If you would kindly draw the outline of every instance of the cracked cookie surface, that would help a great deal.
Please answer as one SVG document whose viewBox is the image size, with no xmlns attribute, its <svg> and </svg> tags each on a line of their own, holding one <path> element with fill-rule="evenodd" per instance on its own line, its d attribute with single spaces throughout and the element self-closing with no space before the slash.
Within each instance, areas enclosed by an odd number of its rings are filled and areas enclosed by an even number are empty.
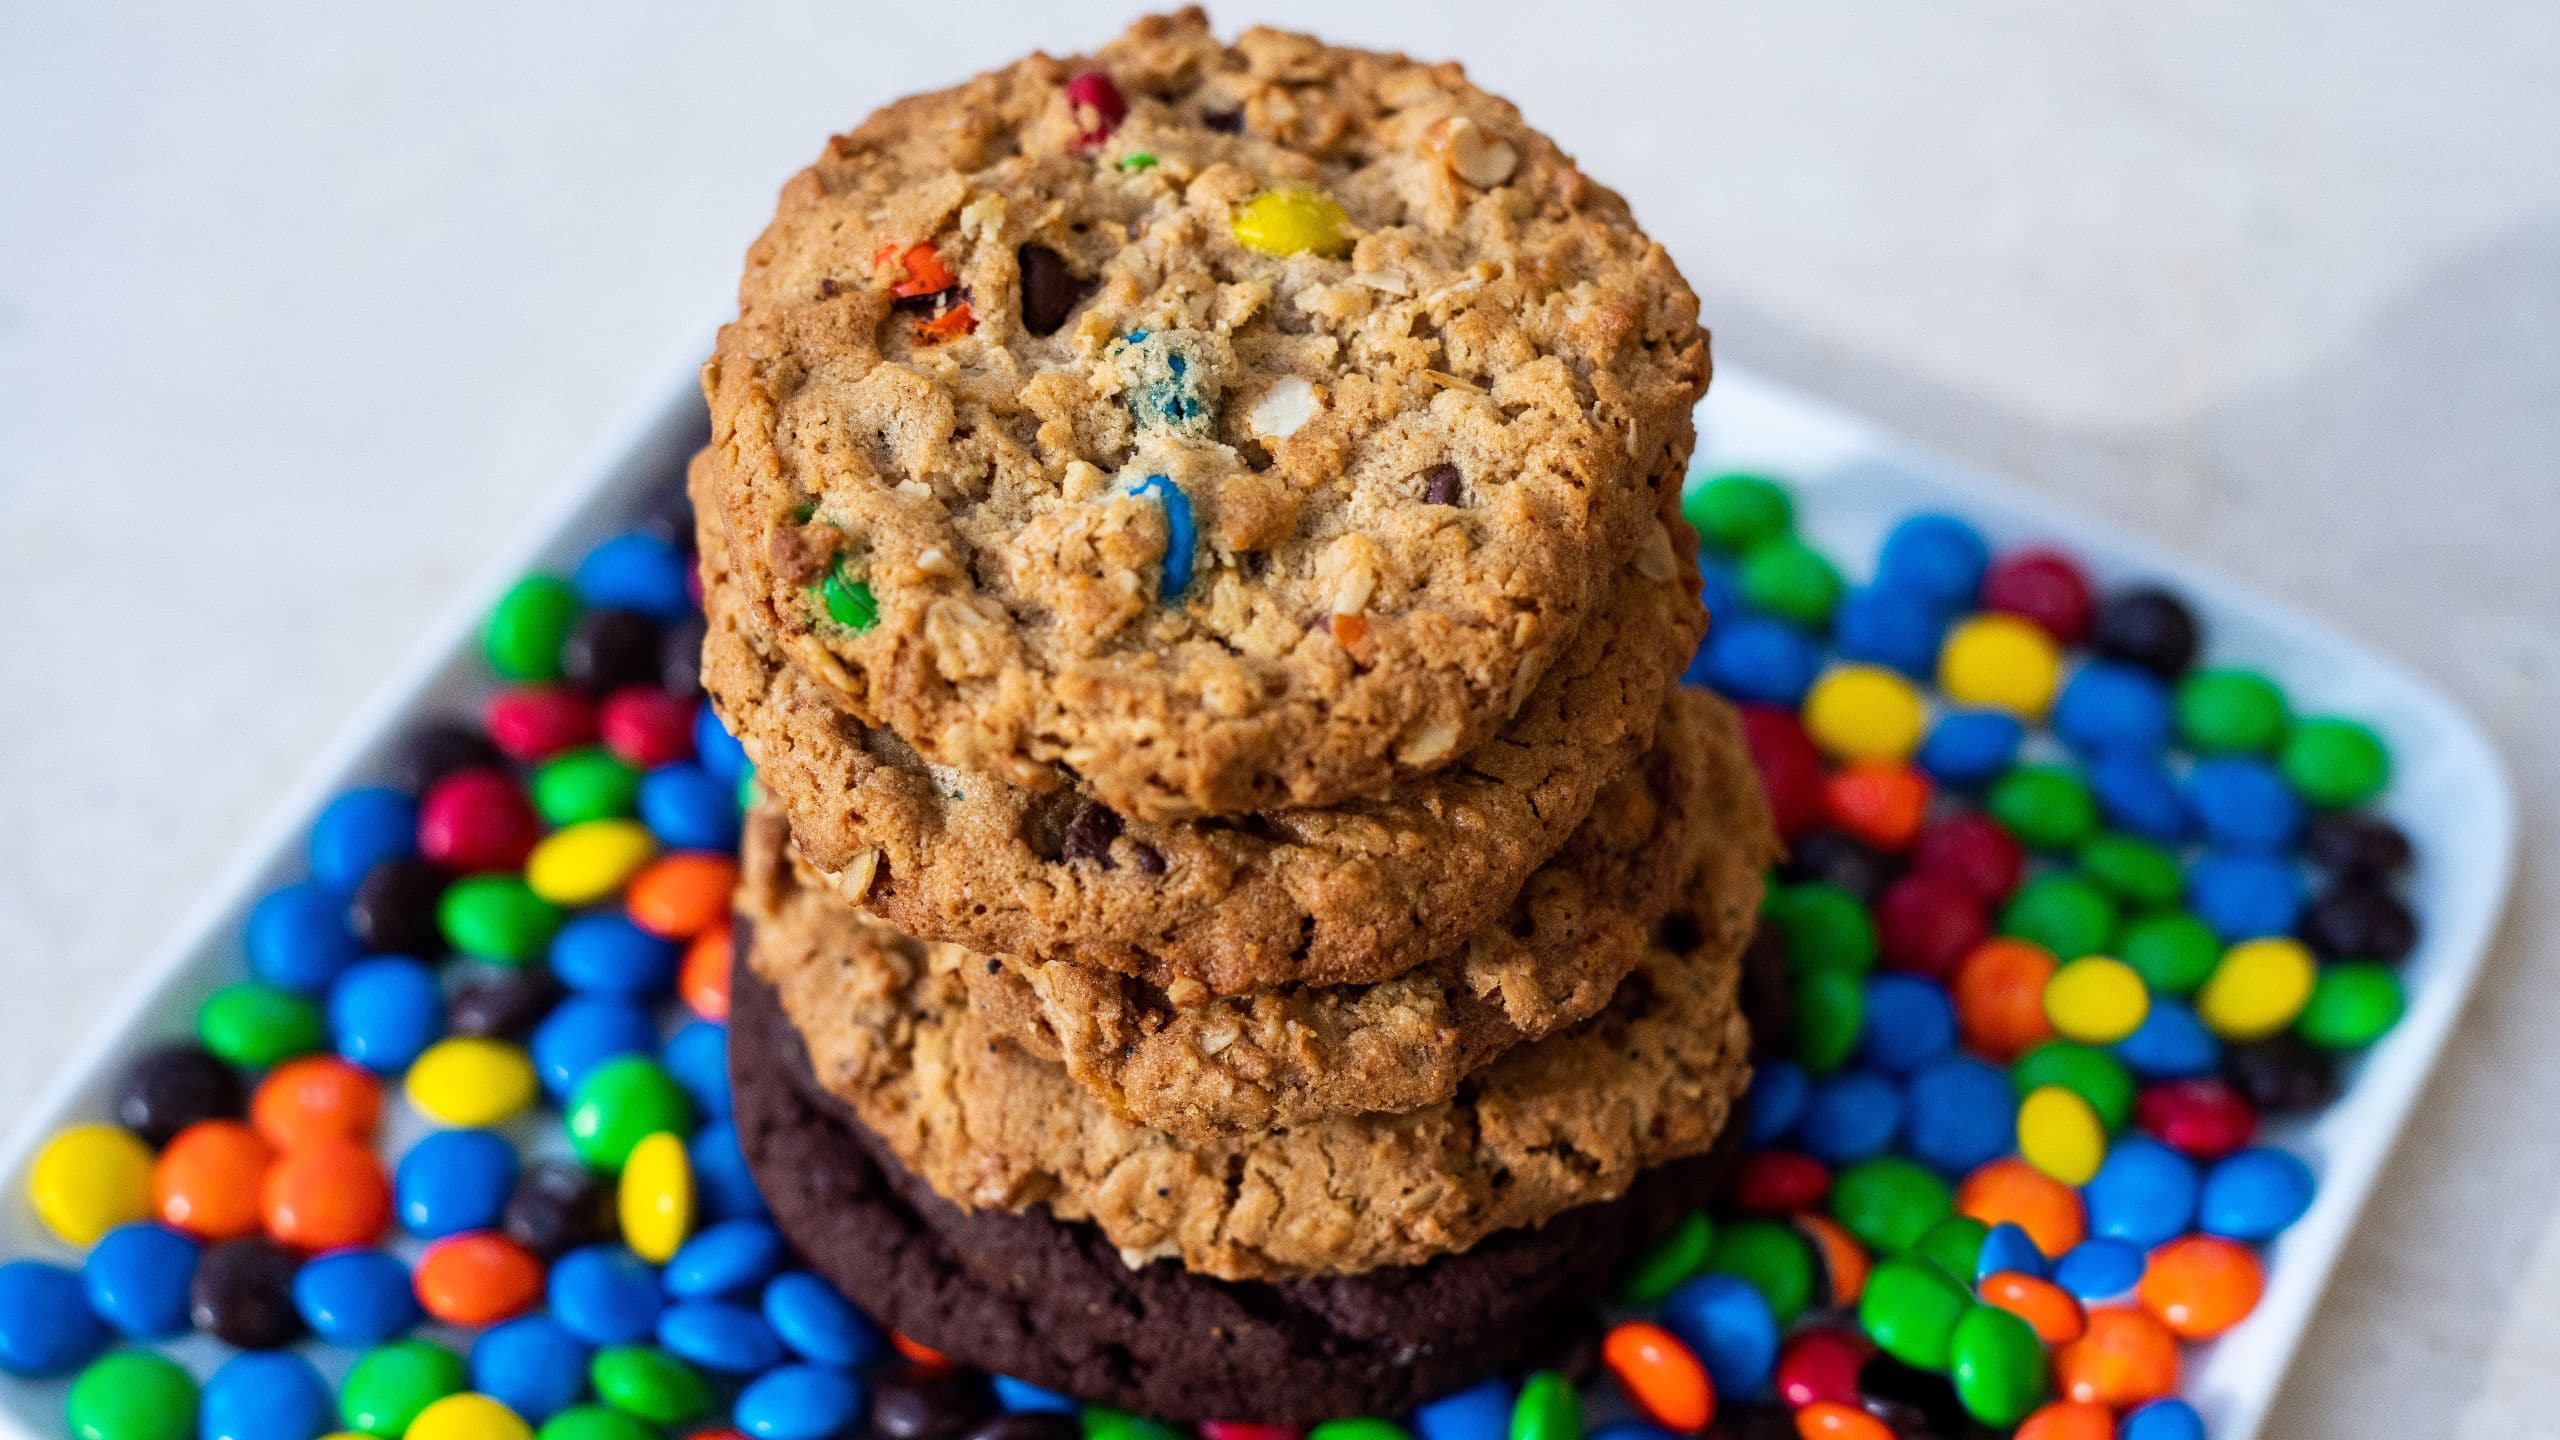
<svg viewBox="0 0 2560 1440">
<path fill-rule="evenodd" d="M 708 492 L 761 627 L 842 706 L 933 760 L 1042 789 L 1074 779 L 1117 814 L 1148 819 L 1331 805 L 1449 765 L 1497 731 L 1602 604 L 1617 573 L 1655 544 L 1654 516 L 1685 465 L 1710 362 L 1693 292 L 1623 204 L 1459 69 L 1256 29 L 1223 46 L 1196 10 L 1144 20 L 1088 58 L 1040 57 L 886 107 L 793 179 L 746 261 L 739 310 L 703 371 L 717 460 Z"/>
</svg>

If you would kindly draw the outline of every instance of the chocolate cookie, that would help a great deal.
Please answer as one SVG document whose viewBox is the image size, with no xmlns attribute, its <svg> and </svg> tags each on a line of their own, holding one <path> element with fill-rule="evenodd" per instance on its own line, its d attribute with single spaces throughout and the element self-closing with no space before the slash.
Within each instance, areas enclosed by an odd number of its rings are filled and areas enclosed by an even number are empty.
<svg viewBox="0 0 2560 1440">
<path fill-rule="evenodd" d="M 1365 986 L 1291 987 L 1181 1007 L 1142 982 L 1073 964 L 1004 958 L 957 965 L 981 1013 L 1032 1053 L 1063 1061 L 1068 1075 L 1107 1100 L 1121 1117 L 1191 1139 L 1264 1131 L 1358 1113 L 1403 1111 L 1449 1099 L 1464 1077 L 1504 1053 L 1598 1012 L 1636 963 L 1687 880 L 1689 905 L 1716 913 L 1715 929 L 1742 928 L 1758 905 L 1763 873 L 1776 849 L 1760 787 L 1731 709 L 1701 690 L 1675 693 L 1647 757 L 1612 783 L 1564 849 L 1531 876 L 1509 912 L 1450 955 L 1392 979 Z"/>
<path fill-rule="evenodd" d="M 1037 1203 L 1064 1220 L 1091 1220 L 1133 1264 L 1170 1256 L 1194 1272 L 1230 1279 L 1273 1279 L 1411 1265 L 1621 1192 L 1643 1170 L 1705 1149 L 1721 1131 L 1749 1076 L 1735 980 L 1751 914 L 1715 907 L 1700 888 L 1660 926 L 1667 948 L 1649 948 L 1607 1008 L 1578 1027 L 1516 1050 L 1466 1079 L 1453 1099 L 1399 1114 L 1346 1116 L 1270 1134 L 1194 1142 L 1126 1122 L 1052 1063 L 1015 1048 L 970 1004 L 950 957 L 863 915 L 794 871 L 773 818 L 762 814 L 746 839 L 739 905 L 757 926 L 755 947 L 739 959 L 776 986 L 786 1012 L 807 1041 L 820 1083 L 846 1100 L 907 1168 L 968 1209 L 1020 1209 Z"/>
<path fill-rule="evenodd" d="M 702 374 L 714 429 L 708 491 L 763 629 L 844 707 L 933 760 L 1041 789 L 1077 776 L 1097 801 L 1134 820 L 1331 805 L 1449 765 L 1496 732 L 1654 539 L 1658 504 L 1684 468 L 1710 363 L 1694 294 L 1623 203 L 1460 70 L 1259 29 L 1222 46 L 1197 10 L 1143 20 L 1089 58 L 1041 56 L 878 112 L 793 179 L 746 261 L 739 310 Z"/>
<path fill-rule="evenodd" d="M 745 967 L 736 975 L 730 1047 L 736 1122 L 745 1152 L 778 1224 L 809 1263 L 882 1323 L 961 1362 L 1097 1402 L 1171 1420 L 1224 1419 L 1296 1424 L 1355 1414 L 1393 1414 L 1489 1375 L 1544 1363 L 1586 1325 L 1587 1310 L 1630 1254 L 1712 1193 L 1740 1147 L 1736 1126 L 1709 1152 L 1645 1171 L 1616 1199 L 1564 1212 L 1541 1227 L 1492 1235 L 1467 1253 L 1356 1276 L 1269 1283 L 1214 1281 L 1164 1259 L 1132 1267 L 1093 1225 L 1061 1222 L 1042 1210 L 964 1212 L 901 1167 L 844 1104 L 816 1084 L 804 1045 L 770 986 Z M 755 943 L 742 921 L 739 953 Z"/>
<path fill-rule="evenodd" d="M 927 763 L 888 730 L 859 724 L 758 631 L 703 475 L 709 456 L 696 460 L 706 611 L 705 684 L 720 715 L 754 757 L 762 784 L 788 814 L 797 845 L 846 897 L 915 935 L 981 951 L 1116 971 L 1163 990 L 1177 1006 L 1293 983 L 1337 985 L 1385 980 L 1452 951 L 1507 911 L 1528 875 L 1563 846 L 1606 785 L 1650 746 L 1664 698 L 1706 621 L 1695 599 L 1694 542 L 1674 513 L 1657 519 L 1658 561 L 1639 562 L 1500 731 L 1460 763 L 1337 807 L 1204 820 L 1129 820 L 1076 788 L 1042 792 Z"/>
</svg>

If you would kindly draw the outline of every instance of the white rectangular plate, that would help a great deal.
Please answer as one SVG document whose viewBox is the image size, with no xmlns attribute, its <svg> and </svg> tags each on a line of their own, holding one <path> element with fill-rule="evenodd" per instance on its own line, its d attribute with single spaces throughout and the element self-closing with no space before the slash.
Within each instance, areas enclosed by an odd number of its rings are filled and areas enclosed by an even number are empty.
<svg viewBox="0 0 2560 1440">
<path fill-rule="evenodd" d="M 2103 584 L 2147 577 L 2189 596 L 2208 629 L 2212 659 L 2264 667 L 2305 707 L 2363 717 L 2386 734 L 2398 764 L 2386 810 L 2412 833 L 2422 859 L 2412 898 L 2424 922 L 2423 946 L 2408 964 L 2409 1014 L 2357 1072 L 2346 1098 L 2311 1124 L 2277 1136 L 2309 1157 L 2323 1178 L 2316 1206 L 2273 1250 L 2268 1295 L 2251 1321 L 2201 1354 L 2188 1386 L 2217 1440 L 2250 1440 L 2395 1136 L 2474 979 L 2508 879 L 2514 843 L 2513 797 L 2478 728 L 2423 681 L 2329 629 L 2140 539 L 1936 459 L 1840 412 L 1728 368 L 1703 409 L 1702 465 L 1764 467 L 1796 484 L 1805 530 L 1833 556 L 1870 556 L 1891 521 L 1916 508 L 1951 509 L 1979 523 L 1998 545 L 2039 538 L 2064 544 L 2085 559 Z M 692 345 L 661 387 L 590 456 L 579 488 L 529 534 L 506 546 L 424 649 L 301 784 L 164 949 L 137 972 L 131 1000 L 109 1018 L 14 1127 L 5 1147 L 6 1200 L 0 1203 L 0 1257 L 73 1258 L 38 1225 L 25 1198 L 25 1167 L 43 1138 L 62 1125 L 105 1115 L 126 1062 L 150 1043 L 186 1033 L 201 997 L 244 973 L 238 939 L 249 905 L 265 890 L 303 875 L 303 834 L 316 808 L 339 789 L 380 779 L 408 729 L 428 717 L 468 712 L 486 689 L 474 642 L 476 627 L 508 583 L 535 567 L 564 571 L 593 543 L 628 526 L 675 483 L 704 432 Z M 61 1435 L 64 1383 L 0 1380 L 0 1435 L 45 1440 Z M 200 1340 L 180 1352 L 207 1361 L 215 1351 Z"/>
</svg>

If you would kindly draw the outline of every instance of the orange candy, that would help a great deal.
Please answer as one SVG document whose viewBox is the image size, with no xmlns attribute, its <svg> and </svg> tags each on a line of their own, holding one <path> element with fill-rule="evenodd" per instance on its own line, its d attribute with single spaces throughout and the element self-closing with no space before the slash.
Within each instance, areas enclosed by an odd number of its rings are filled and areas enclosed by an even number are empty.
<svg viewBox="0 0 2560 1440">
<path fill-rule="evenodd" d="M 2058 1387 L 2067 1400 L 2119 1411 L 2174 1393 L 2179 1381 L 2180 1363 L 2177 1338 L 2159 1321 L 2141 1308 L 2109 1307 L 2090 1311 L 2084 1336 L 2059 1348 L 2052 1357 Z"/>
<path fill-rule="evenodd" d="M 1832 1304 L 1853 1307 L 1862 1295 L 1870 1269 L 1870 1259 L 1859 1242 L 1840 1225 L 1826 1216 L 1805 1214 L 1794 1217 L 1791 1223 L 1811 1242 L 1824 1269 Z"/>
<path fill-rule="evenodd" d="M 1825 1400 L 1795 1412 L 1796 1431 L 1801 1440 L 1896 1440 L 1894 1430 L 1858 1407 Z"/>
<path fill-rule="evenodd" d="M 2265 1288 L 2264 1265 L 2249 1248 L 2228 1240 L 2199 1234 L 2173 1240 L 2153 1252 L 2137 1292 L 2141 1304 L 2175 1334 L 2184 1339 L 2201 1340 L 2217 1336 L 2243 1320 L 2254 1310 Z"/>
<path fill-rule="evenodd" d="M 1905 764 L 1879 761 L 1862 761 L 1848 765 L 1825 778 L 1822 804 L 1834 824 L 1869 846 L 1891 853 L 1909 849 L 1926 817 L 1931 791 L 1930 782 L 1922 773 Z"/>
<path fill-rule="evenodd" d="M 422 1307 L 434 1318 L 456 1325 L 487 1326 L 523 1313 L 541 1299 L 545 1272 L 538 1258 L 501 1234 L 483 1231 L 457 1235 L 432 1243 L 418 1258 L 413 1275 L 415 1293 Z"/>
<path fill-rule="evenodd" d="M 1967 1177 L 1957 1192 L 1956 1211 L 1992 1227 L 2004 1222 L 2019 1224 L 2045 1255 L 2061 1255 L 2077 1245 L 2086 1235 L 2086 1211 L 2078 1191 L 2039 1172 L 2023 1160 L 2013 1157 L 1985 1164 Z"/>
<path fill-rule="evenodd" d="M 701 1018 L 719 1023 L 729 1018 L 733 931 L 725 925 L 700 932 L 685 950 L 677 981 L 678 992 L 686 1006 Z"/>
<path fill-rule="evenodd" d="M 689 940 L 727 922 L 737 875 L 736 863 L 724 856 L 699 852 L 682 852 L 666 855 L 644 867 L 631 879 L 625 893 L 625 905 L 631 919 L 643 929 L 664 939 Z"/>
<path fill-rule="evenodd" d="M 2046 983 L 2058 967 L 2053 954 L 2030 941 L 1996 937 L 1982 943 L 1956 963 L 1951 988 L 1960 1032 L 1968 1046 L 1997 1061 L 2012 1061 L 2054 1035 L 2043 1000 Z"/>
<path fill-rule="evenodd" d="M 2114 1440 L 2115 1426 L 2113 1414 L 2103 1407 L 2082 1403 L 2058 1402 L 2043 1407 L 2029 1415 L 2014 1433 L 2013 1440 Z"/>
<path fill-rule="evenodd" d="M 390 1228 L 394 1196 L 382 1165 L 367 1143 L 332 1137 L 290 1148 L 267 1169 L 262 1188 L 262 1209 L 266 1231 L 276 1241 L 310 1253 L 374 1243 Z"/>
<path fill-rule="evenodd" d="M 892 1332 L 890 1338 L 892 1348 L 912 1363 L 928 1371 L 937 1372 L 950 1369 L 952 1363 L 947 1356 L 900 1333 Z"/>
<path fill-rule="evenodd" d="M 369 1141 L 381 1113 L 381 1085 L 374 1076 L 347 1062 L 332 1056 L 308 1056 L 286 1062 L 270 1073 L 259 1085 L 250 1102 L 250 1122 L 259 1135 L 280 1150 L 314 1140 Z"/>
<path fill-rule="evenodd" d="M 2004 1271 L 1985 1277 L 1978 1289 L 1983 1302 L 2007 1311 L 2026 1321 L 2046 1346 L 2065 1344 L 2082 1336 L 2087 1321 L 2081 1303 L 2068 1292 L 2046 1280 L 2021 1273 Z"/>
<path fill-rule="evenodd" d="M 1674 1431 L 1691 1432 L 1704 1430 L 1713 1421 L 1716 1397 L 1710 1378 L 1698 1359 L 1675 1337 L 1657 1324 L 1629 1321 L 1612 1328 L 1603 1341 L 1602 1359 L 1632 1403 L 1650 1419 Z"/>
<path fill-rule="evenodd" d="M 169 1226 L 209 1242 L 241 1238 L 257 1233 L 261 1227 L 261 1194 L 264 1177 L 274 1157 L 271 1147 L 246 1124 L 219 1119 L 191 1125 L 174 1137 L 156 1162 L 153 1175 L 153 1206 L 160 1219 Z"/>
</svg>

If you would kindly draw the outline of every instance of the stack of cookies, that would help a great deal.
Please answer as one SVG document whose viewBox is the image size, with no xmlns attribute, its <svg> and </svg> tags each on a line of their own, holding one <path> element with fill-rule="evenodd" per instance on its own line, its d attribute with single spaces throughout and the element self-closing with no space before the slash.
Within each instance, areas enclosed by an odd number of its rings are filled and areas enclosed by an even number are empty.
<svg viewBox="0 0 2560 1440">
<path fill-rule="evenodd" d="M 880 112 L 787 186 L 705 374 L 714 434 L 692 469 L 706 596 L 705 682 L 769 797 L 749 828 L 732 1049 L 741 1136 L 779 1221 L 813 1264 L 900 1333 L 962 1361 L 1080 1397 L 1170 1417 L 1288 1421 L 1393 1411 L 1551 1351 L 1633 1248 L 1700 1200 L 1749 1071 L 1736 982 L 1774 840 L 1731 714 L 1675 681 L 1706 625 L 1677 496 L 1709 367 L 1695 296 L 1624 206 L 1459 70 L 1258 30 L 1224 46 L 1193 11 L 1143 22 L 1090 58 L 1030 60 Z"/>
</svg>

